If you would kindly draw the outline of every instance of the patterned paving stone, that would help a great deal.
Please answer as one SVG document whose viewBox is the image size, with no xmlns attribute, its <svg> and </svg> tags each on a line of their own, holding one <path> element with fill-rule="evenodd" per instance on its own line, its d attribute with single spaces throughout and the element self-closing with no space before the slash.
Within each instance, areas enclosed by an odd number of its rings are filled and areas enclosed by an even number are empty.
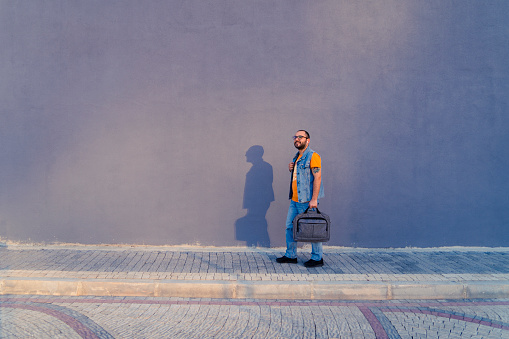
<svg viewBox="0 0 509 339">
<path fill-rule="evenodd" d="M 305 251 L 299 256 L 299 265 L 282 265 L 275 262 L 276 257 L 282 255 L 282 250 L 270 249 L 247 249 L 225 248 L 221 249 L 165 247 L 159 248 L 132 248 L 128 246 L 112 248 L 107 246 L 42 247 L 17 245 L 0 248 L 0 277 L 35 277 L 58 278 L 95 279 L 210 280 L 227 280 L 330 281 L 419 281 L 423 280 L 444 281 L 509 281 L 509 249 L 487 250 L 410 250 L 351 249 L 325 248 L 324 256 L 325 266 L 318 268 L 306 268 L 301 264 L 309 258 Z"/>
<path fill-rule="evenodd" d="M 0 338 L 36 337 L 41 338 L 202 338 L 402 338 L 430 337 L 451 338 L 462 337 L 509 338 L 509 299 L 429 301 L 351 301 L 297 300 L 156 298 L 150 297 L 67 297 L 24 295 L 0 295 Z M 467 250 L 412 250 L 348 249 L 326 248 L 325 267 L 309 269 L 301 264 L 309 258 L 304 250 L 299 257 L 299 265 L 280 265 L 274 260 L 283 253 L 276 249 L 142 248 L 95 246 L 52 246 L 48 247 L 26 246 L 0 247 L 0 278 L 18 278 L 25 279 L 46 278 L 68 280 L 92 279 L 116 281 L 131 279 L 150 281 L 165 280 L 222 281 L 228 284 L 235 281 L 296 283 L 337 282 L 408 282 L 418 284 L 424 281 L 464 284 L 471 282 L 500 282 L 502 287 L 509 281 L 509 249 Z"/>
<path fill-rule="evenodd" d="M 41 338 L 243 338 L 428 338 L 509 338 L 509 300 L 389 301 L 372 302 L 366 301 L 345 302 L 337 301 L 313 301 L 206 299 L 113 297 L 109 298 L 14 296 L 0 296 L 0 338 L 36 337 Z"/>
</svg>

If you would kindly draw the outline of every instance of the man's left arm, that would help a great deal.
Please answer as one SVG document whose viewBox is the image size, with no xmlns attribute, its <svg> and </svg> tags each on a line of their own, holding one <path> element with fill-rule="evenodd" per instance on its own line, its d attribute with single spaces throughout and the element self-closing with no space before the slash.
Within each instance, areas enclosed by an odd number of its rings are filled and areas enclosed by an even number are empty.
<svg viewBox="0 0 509 339">
<path fill-rule="evenodd" d="M 309 208 L 317 208 L 318 204 L 318 197 L 321 185 L 321 168 L 319 167 L 315 167 L 311 169 L 314 177 L 313 186 L 313 191 L 311 200 L 309 203 Z"/>
</svg>

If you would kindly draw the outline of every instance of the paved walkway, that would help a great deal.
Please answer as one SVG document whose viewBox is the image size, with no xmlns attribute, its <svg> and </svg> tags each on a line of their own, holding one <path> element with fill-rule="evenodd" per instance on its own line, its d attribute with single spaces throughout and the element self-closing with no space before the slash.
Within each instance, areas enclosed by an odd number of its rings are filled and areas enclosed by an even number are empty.
<svg viewBox="0 0 509 339">
<path fill-rule="evenodd" d="M 65 297 L 43 296 L 0 296 L 0 338 L 146 338 L 347 338 L 509 338 L 509 299 L 485 300 L 438 301 L 434 300 L 364 301 L 324 301 L 209 299 L 199 299 L 139 297 Z"/>
<path fill-rule="evenodd" d="M 85 246 L 46 246 L 11 245 L 0 248 L 0 295 L 107 296 L 173 297 L 194 298 L 316 300 L 369 300 L 509 298 L 509 248 L 494 249 L 464 248 L 440 249 L 361 249 L 325 247 L 324 266 L 319 268 L 305 268 L 302 263 L 309 259 L 309 249 L 302 249 L 299 253 L 299 264 L 277 264 L 274 259 L 285 252 L 281 249 L 177 247 Z"/>
</svg>

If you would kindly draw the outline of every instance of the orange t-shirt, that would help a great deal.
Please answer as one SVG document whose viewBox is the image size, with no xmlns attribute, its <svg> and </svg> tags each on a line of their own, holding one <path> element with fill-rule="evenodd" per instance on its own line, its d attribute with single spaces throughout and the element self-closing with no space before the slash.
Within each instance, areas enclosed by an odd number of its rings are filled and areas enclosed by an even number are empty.
<svg viewBox="0 0 509 339">
<path fill-rule="evenodd" d="M 296 168 L 294 167 L 292 179 L 292 200 L 296 202 L 300 202 L 298 200 L 297 181 Z M 321 158 L 318 153 L 314 152 L 311 159 L 310 164 L 310 168 L 317 168 L 315 167 L 321 168 Z M 297 163 L 301 156 L 300 154 L 295 163 Z"/>
</svg>

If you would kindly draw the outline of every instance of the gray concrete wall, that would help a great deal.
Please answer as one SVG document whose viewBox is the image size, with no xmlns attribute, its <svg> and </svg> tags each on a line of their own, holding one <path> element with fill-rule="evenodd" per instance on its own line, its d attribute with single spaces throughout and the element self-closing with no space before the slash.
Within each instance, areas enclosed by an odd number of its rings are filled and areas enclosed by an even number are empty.
<svg viewBox="0 0 509 339">
<path fill-rule="evenodd" d="M 509 246 L 509 3 L 505 1 L 396 1 L 233 1 L 4 1 L 0 1 L 0 239 L 16 241 L 99 243 L 235 245 L 283 246 L 289 180 L 287 165 L 295 151 L 290 138 L 298 128 L 310 131 L 312 148 L 322 155 L 326 196 L 321 202 L 321 210 L 329 214 L 334 224 L 330 245 L 379 247 L 465 245 Z"/>
</svg>

